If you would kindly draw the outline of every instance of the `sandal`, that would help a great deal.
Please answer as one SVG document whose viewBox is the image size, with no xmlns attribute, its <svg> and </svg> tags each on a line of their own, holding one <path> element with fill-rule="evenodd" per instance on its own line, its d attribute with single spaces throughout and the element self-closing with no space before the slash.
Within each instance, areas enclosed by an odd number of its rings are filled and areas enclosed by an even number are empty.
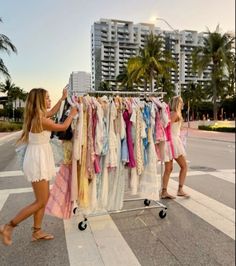
<svg viewBox="0 0 236 266">
<path fill-rule="evenodd" d="M 16 224 L 12 221 L 11 220 L 8 224 L 2 225 L 0 227 L 0 235 L 2 238 L 2 240 L 3 244 L 8 246 L 12 244 L 12 240 L 11 233 L 12 235 L 11 231 L 9 235 L 9 232 L 7 232 L 9 229 L 9 227 L 13 229 L 13 228 L 17 226 L 17 224 Z"/>
<path fill-rule="evenodd" d="M 182 190 L 183 185 L 179 185 L 179 190 L 178 188 L 177 196 L 186 198 L 190 198 L 190 195 L 186 193 Z"/>
<path fill-rule="evenodd" d="M 32 241 L 45 240 L 50 240 L 54 239 L 54 236 L 51 234 L 45 232 L 41 230 L 41 228 L 32 227 L 33 231 L 32 237 Z"/>
<path fill-rule="evenodd" d="M 167 193 L 167 189 L 165 188 L 163 188 L 160 196 L 162 200 L 163 199 L 175 199 L 175 197 Z"/>
</svg>

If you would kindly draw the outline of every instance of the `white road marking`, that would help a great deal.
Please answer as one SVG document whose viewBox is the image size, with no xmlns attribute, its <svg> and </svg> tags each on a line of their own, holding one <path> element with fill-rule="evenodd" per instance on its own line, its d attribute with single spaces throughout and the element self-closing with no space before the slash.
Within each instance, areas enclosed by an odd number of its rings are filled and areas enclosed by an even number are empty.
<svg viewBox="0 0 236 266">
<path fill-rule="evenodd" d="M 211 175 L 213 176 L 229 182 L 235 184 L 235 169 L 221 169 L 219 170 L 210 172 L 198 171 L 189 171 L 187 172 L 187 176 L 204 175 Z M 177 172 L 171 174 L 171 177 L 178 177 L 179 175 L 179 173 Z"/>
<path fill-rule="evenodd" d="M 1 171 L 0 174 L 0 178 L 3 177 L 13 177 L 22 176 L 24 175 L 23 171 L 19 170 L 14 170 L 16 171 Z M 60 170 L 59 169 L 59 167 L 56 167 L 56 171 Z"/>
<path fill-rule="evenodd" d="M 213 226 L 233 239 L 235 239 L 235 210 L 201 193 L 194 190 L 189 187 L 185 186 L 186 192 L 192 196 L 188 199 L 178 197 L 174 200 L 184 207 L 207 222 Z M 169 184 L 169 191 L 174 195 L 178 186 L 178 182 L 170 179 Z"/>
<path fill-rule="evenodd" d="M 84 231 L 78 231 L 78 222 L 82 221 L 82 219 L 78 221 L 78 217 L 73 217 L 69 220 L 64 220 L 64 224 L 66 240 L 70 264 L 70 266 L 81 266 L 88 265 L 109 266 L 111 265 L 116 266 L 124 265 L 135 266 L 140 266 L 140 264 L 130 248 L 124 239 L 113 221 L 109 215 L 105 215 L 98 217 L 90 217 L 87 229 Z M 11 189 L 1 190 L 0 203 L 0 212 L 10 193 L 16 193 L 31 192 L 33 188 L 19 188 L 17 189 Z"/>
<path fill-rule="evenodd" d="M 78 222 L 83 221 L 77 217 L 73 217 L 72 219 L 64 221 L 65 232 L 70 264 L 72 266 L 79 265 L 96 265 L 100 266 L 109 265 L 140 265 L 137 259 L 127 244 L 109 215 L 102 215 L 104 216 L 90 217 L 87 229 L 84 231 L 77 230 Z M 186 191 L 191 195 L 191 199 L 177 198 L 175 201 L 219 230 L 230 237 L 235 240 L 235 210 L 201 193 L 186 186 Z M 213 172 L 193 171 L 187 173 L 189 176 L 209 174 L 225 180 L 227 175 L 227 181 L 234 183 L 233 175 L 236 171 L 233 169 L 224 169 Z M 19 188 L 17 189 L 8 189 L 0 190 L 0 212 L 10 194 L 17 193 L 32 192 L 32 188 Z M 172 194 L 176 193 L 178 183 L 170 178 L 169 189 Z M 20 171 L 5 172 L 7 177 L 14 176 Z M 173 173 L 172 176 L 178 176 L 178 173 Z M 0 176 L 3 177 L 3 171 Z"/>
<path fill-rule="evenodd" d="M 96 265 L 100 266 L 104 266 L 101 255 L 100 254 L 90 227 L 88 222 L 88 226 L 86 230 L 80 232 L 78 229 L 78 224 L 79 220 L 78 217 L 73 217 L 69 220 L 64 220 L 64 224 L 66 240 L 68 253 L 69 256 L 70 266 Z"/>
<path fill-rule="evenodd" d="M 4 171 L 0 172 L 0 177 L 15 177 L 24 175 L 22 171 L 18 170 L 14 171 Z"/>
</svg>

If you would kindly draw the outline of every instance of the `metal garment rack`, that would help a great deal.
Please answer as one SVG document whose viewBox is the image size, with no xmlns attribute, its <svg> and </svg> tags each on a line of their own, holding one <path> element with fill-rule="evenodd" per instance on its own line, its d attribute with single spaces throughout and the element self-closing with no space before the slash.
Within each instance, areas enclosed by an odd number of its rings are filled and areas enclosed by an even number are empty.
<svg viewBox="0 0 236 266">
<path fill-rule="evenodd" d="M 84 95 L 98 94 L 105 95 L 129 95 L 146 96 L 161 96 L 162 99 L 166 92 L 152 92 L 134 91 L 89 91 L 71 90 L 69 89 L 68 91 L 71 97 L 73 94 Z"/>
<path fill-rule="evenodd" d="M 102 216 L 103 215 L 121 213 L 140 210 L 140 211 L 148 209 L 161 208 L 161 210 L 159 213 L 159 217 L 162 219 L 166 217 L 167 213 L 167 206 L 160 202 L 156 200 L 151 200 L 143 198 L 133 198 L 129 199 L 124 199 L 123 202 L 127 202 L 138 201 L 143 200 L 145 206 L 141 207 L 118 210 L 102 212 L 99 212 L 87 215 L 83 215 L 84 219 L 84 220 L 78 223 L 78 229 L 82 231 L 86 229 L 87 225 L 88 217 Z M 127 95 L 148 96 L 159 96 L 162 98 L 167 93 L 163 92 L 141 92 L 113 91 L 69 91 L 70 97 L 74 94 L 81 95 L 90 95 L 95 94 L 95 95 L 99 94 L 104 95 Z M 162 180 L 163 165 L 161 161 L 161 178 Z M 73 210 L 73 212 L 75 215 L 78 209 L 76 206 Z M 152 203 L 153 201 L 153 205 L 149 205 Z M 69 102 L 71 102 L 70 99 Z M 159 191 L 156 192 L 159 193 Z"/>
</svg>

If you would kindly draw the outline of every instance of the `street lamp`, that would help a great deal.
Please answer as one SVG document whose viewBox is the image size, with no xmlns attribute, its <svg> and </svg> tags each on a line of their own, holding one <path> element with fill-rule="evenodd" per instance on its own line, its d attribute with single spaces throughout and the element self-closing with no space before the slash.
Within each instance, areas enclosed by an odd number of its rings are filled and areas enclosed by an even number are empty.
<svg viewBox="0 0 236 266">
<path fill-rule="evenodd" d="M 177 40 L 178 49 L 179 57 L 179 79 L 177 83 L 176 84 L 176 93 L 177 95 L 181 95 L 181 85 L 180 81 L 181 77 L 181 64 L 180 59 L 181 61 L 180 55 L 181 57 L 180 41 L 180 36 L 179 31 L 173 28 L 165 19 L 161 18 L 156 18 L 156 20 L 158 20 L 162 21 L 176 34 Z"/>
</svg>

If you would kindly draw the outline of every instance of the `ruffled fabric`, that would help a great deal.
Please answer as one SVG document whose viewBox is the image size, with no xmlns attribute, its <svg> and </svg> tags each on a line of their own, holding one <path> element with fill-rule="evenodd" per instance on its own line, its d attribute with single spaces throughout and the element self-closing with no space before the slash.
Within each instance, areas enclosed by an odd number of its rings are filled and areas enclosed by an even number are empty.
<svg viewBox="0 0 236 266">
<path fill-rule="evenodd" d="M 24 174 L 28 181 L 33 182 L 42 181 L 40 180 L 45 180 L 49 181 L 56 173 L 55 168 L 55 164 L 52 150 L 51 146 L 49 142 L 51 133 L 48 131 L 44 131 L 40 133 L 29 133 L 29 142 L 25 154 L 23 165 L 23 170 Z"/>
<path fill-rule="evenodd" d="M 67 219 L 71 218 L 72 212 L 73 203 L 71 200 L 71 165 L 64 165 L 62 164 L 56 176 L 55 181 L 52 188 L 50 192 L 50 196 L 46 206 L 45 213 L 62 219 Z"/>
</svg>

